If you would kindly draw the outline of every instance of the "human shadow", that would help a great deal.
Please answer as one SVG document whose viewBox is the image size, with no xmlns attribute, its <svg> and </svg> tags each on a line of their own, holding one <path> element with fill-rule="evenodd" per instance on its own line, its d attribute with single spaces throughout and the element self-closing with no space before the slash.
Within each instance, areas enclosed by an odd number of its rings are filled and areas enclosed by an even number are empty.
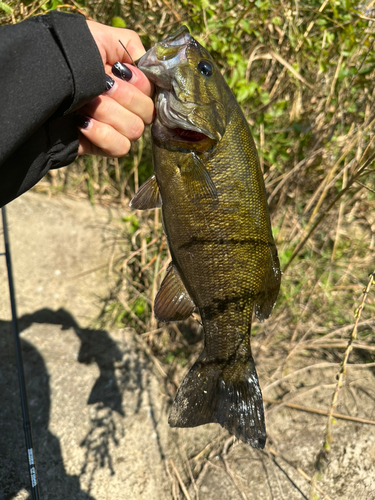
<svg viewBox="0 0 375 500">
<path fill-rule="evenodd" d="M 115 374 L 115 362 L 120 362 L 123 356 L 121 351 L 105 330 L 89 329 L 81 328 L 73 316 L 67 311 L 61 308 L 55 311 L 45 308 L 30 315 L 25 315 L 19 320 L 21 329 L 29 327 L 32 323 L 36 323 L 61 325 L 62 331 L 72 328 L 80 340 L 81 344 L 78 355 L 78 362 L 85 364 L 97 363 L 100 373 L 91 391 L 88 399 L 87 404 L 92 404 L 99 403 L 104 406 L 123 415 L 121 392 Z"/>
<path fill-rule="evenodd" d="M 65 469 L 58 438 L 48 429 L 51 401 L 49 381 L 50 377 L 43 359 L 37 349 L 30 343 L 21 337 L 21 346 L 23 355 L 25 376 L 27 388 L 30 417 L 33 432 L 35 455 L 37 459 L 37 467 L 41 492 L 41 496 L 49 499 L 66 498 L 77 500 L 94 500 L 92 496 L 81 490 L 79 476 L 68 474 Z M 0 392 L 1 396 L 0 415 L 0 500 L 10 500 L 22 489 L 28 491 L 31 498 L 22 418 L 12 326 L 9 321 L 0 320 Z M 19 324 L 21 332 L 31 323 L 20 318 Z M 32 321 L 33 315 L 29 315 L 28 320 Z"/>
<path fill-rule="evenodd" d="M 87 404 L 92 405 L 94 411 L 90 413 L 90 428 L 80 445 L 85 448 L 85 459 L 80 475 L 89 473 L 89 492 L 96 469 L 107 466 L 114 475 L 109 443 L 117 444 L 124 432 L 121 428 L 121 419 L 125 414 L 123 402 L 123 392 L 133 393 L 131 412 L 138 413 L 141 404 L 143 391 L 142 370 L 146 367 L 147 361 L 139 359 L 135 351 L 130 352 L 124 345 L 120 349 L 105 330 L 82 329 L 72 315 L 63 309 L 56 310 L 42 309 L 33 313 L 20 317 L 18 322 L 20 333 L 35 323 L 61 325 L 61 331 L 73 329 L 80 341 L 78 356 L 78 362 L 84 364 L 96 363 L 100 373 L 91 390 Z M 81 490 L 79 476 L 66 474 L 59 441 L 48 429 L 51 400 L 50 394 L 49 375 L 43 358 L 33 345 L 21 337 L 30 413 L 42 497 L 44 492 L 51 499 L 93 500 L 93 497 Z M 0 500 L 8 500 L 23 488 L 29 491 L 29 483 L 23 432 L 12 328 L 10 322 L 0 320 L 0 393 L 2 397 L 0 408 Z"/>
</svg>

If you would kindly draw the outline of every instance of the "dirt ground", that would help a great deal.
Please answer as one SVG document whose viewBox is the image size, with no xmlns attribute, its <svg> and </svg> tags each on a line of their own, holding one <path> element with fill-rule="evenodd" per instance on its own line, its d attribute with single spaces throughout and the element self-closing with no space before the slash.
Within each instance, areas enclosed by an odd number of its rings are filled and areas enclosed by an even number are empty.
<svg viewBox="0 0 375 500">
<path fill-rule="evenodd" d="M 322 443 L 327 417 L 284 407 L 268 405 L 266 415 L 268 442 L 264 452 L 234 441 L 225 430 L 214 424 L 193 429 L 170 429 L 167 423 L 169 401 L 165 394 L 162 378 L 134 331 L 127 329 L 110 331 L 95 329 L 92 324 L 100 309 L 100 297 L 105 297 L 114 281 L 107 271 L 107 264 L 112 255 L 112 243 L 121 213 L 62 197 L 51 199 L 35 193 L 28 193 L 8 206 L 11 244 L 25 371 L 42 500 L 68 500 L 181 499 L 222 500 L 293 499 L 309 498 L 309 484 L 303 474 L 313 476 L 315 459 Z M 28 500 L 28 481 L 17 376 L 14 354 L 5 261 L 0 259 L 0 500 Z M 375 426 L 337 419 L 334 426 L 332 452 L 320 487 L 330 499 L 375 500 Z M 255 342 L 256 362 L 265 398 L 271 399 L 298 387 L 292 402 L 305 406 L 328 410 L 338 365 L 326 363 L 319 369 L 304 370 L 303 358 L 297 358 L 295 370 L 302 370 L 279 381 L 270 376 L 274 356 Z M 337 412 L 374 420 L 375 378 L 372 369 L 358 366 L 349 369 L 346 386 L 341 391 Z"/>
</svg>

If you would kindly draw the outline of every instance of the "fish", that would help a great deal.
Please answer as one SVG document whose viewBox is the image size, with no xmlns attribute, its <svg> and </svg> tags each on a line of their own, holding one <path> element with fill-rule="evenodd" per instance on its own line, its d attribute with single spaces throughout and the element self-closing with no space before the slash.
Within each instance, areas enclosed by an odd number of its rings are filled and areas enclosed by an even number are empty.
<svg viewBox="0 0 375 500">
<path fill-rule="evenodd" d="M 171 407 L 168 423 L 173 427 L 193 427 L 211 423 L 218 423 L 239 439 L 255 448 L 265 448 L 266 432 L 262 395 L 250 345 L 253 312 L 260 321 L 268 318 L 276 301 L 280 286 L 281 273 L 277 251 L 272 233 L 264 182 L 255 144 L 245 116 L 210 53 L 192 37 L 187 26 L 182 26 L 179 30 L 156 44 L 135 64 L 155 85 L 156 116 L 151 130 L 152 140 L 153 174 L 139 189 L 130 203 L 131 208 L 142 210 L 161 207 L 163 226 L 172 258 L 155 299 L 154 315 L 161 322 L 181 321 L 190 317 L 195 310 L 199 312 L 204 332 L 204 349 L 182 382 Z"/>
</svg>

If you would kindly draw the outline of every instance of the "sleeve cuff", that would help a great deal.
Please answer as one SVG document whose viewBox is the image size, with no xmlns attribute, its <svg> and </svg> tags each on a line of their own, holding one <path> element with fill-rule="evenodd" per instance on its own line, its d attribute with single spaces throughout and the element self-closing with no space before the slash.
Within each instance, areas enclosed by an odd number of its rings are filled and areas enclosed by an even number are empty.
<svg viewBox="0 0 375 500">
<path fill-rule="evenodd" d="M 72 74 L 74 86 L 74 91 L 73 100 L 68 109 L 64 114 L 70 113 L 78 109 L 105 91 L 105 73 L 102 59 L 96 44 L 87 25 L 85 17 L 81 15 L 62 13 L 58 11 L 53 11 L 48 14 L 50 19 L 51 27 L 55 35 Z"/>
<path fill-rule="evenodd" d="M 48 129 L 50 144 L 52 145 L 50 151 L 50 156 L 48 165 L 49 169 L 61 168 L 70 164 L 76 159 L 78 153 L 79 141 L 79 136 L 75 121 L 76 115 L 74 113 L 55 119 L 48 124 Z"/>
</svg>

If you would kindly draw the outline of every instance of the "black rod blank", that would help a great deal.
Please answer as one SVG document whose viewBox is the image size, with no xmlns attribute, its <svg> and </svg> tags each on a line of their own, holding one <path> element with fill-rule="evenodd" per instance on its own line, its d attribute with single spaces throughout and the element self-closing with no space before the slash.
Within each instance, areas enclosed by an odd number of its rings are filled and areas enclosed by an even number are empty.
<svg viewBox="0 0 375 500">
<path fill-rule="evenodd" d="M 7 219 L 5 206 L 2 209 L 2 216 L 6 263 L 7 267 L 10 299 L 12 316 L 12 321 L 18 374 L 22 412 L 27 454 L 28 466 L 31 486 L 32 500 L 40 500 L 40 496 L 34 450 L 33 446 L 32 435 L 28 406 L 26 387 L 25 381 L 23 364 L 18 324 L 16 308 L 15 293 L 12 270 Z"/>
</svg>

